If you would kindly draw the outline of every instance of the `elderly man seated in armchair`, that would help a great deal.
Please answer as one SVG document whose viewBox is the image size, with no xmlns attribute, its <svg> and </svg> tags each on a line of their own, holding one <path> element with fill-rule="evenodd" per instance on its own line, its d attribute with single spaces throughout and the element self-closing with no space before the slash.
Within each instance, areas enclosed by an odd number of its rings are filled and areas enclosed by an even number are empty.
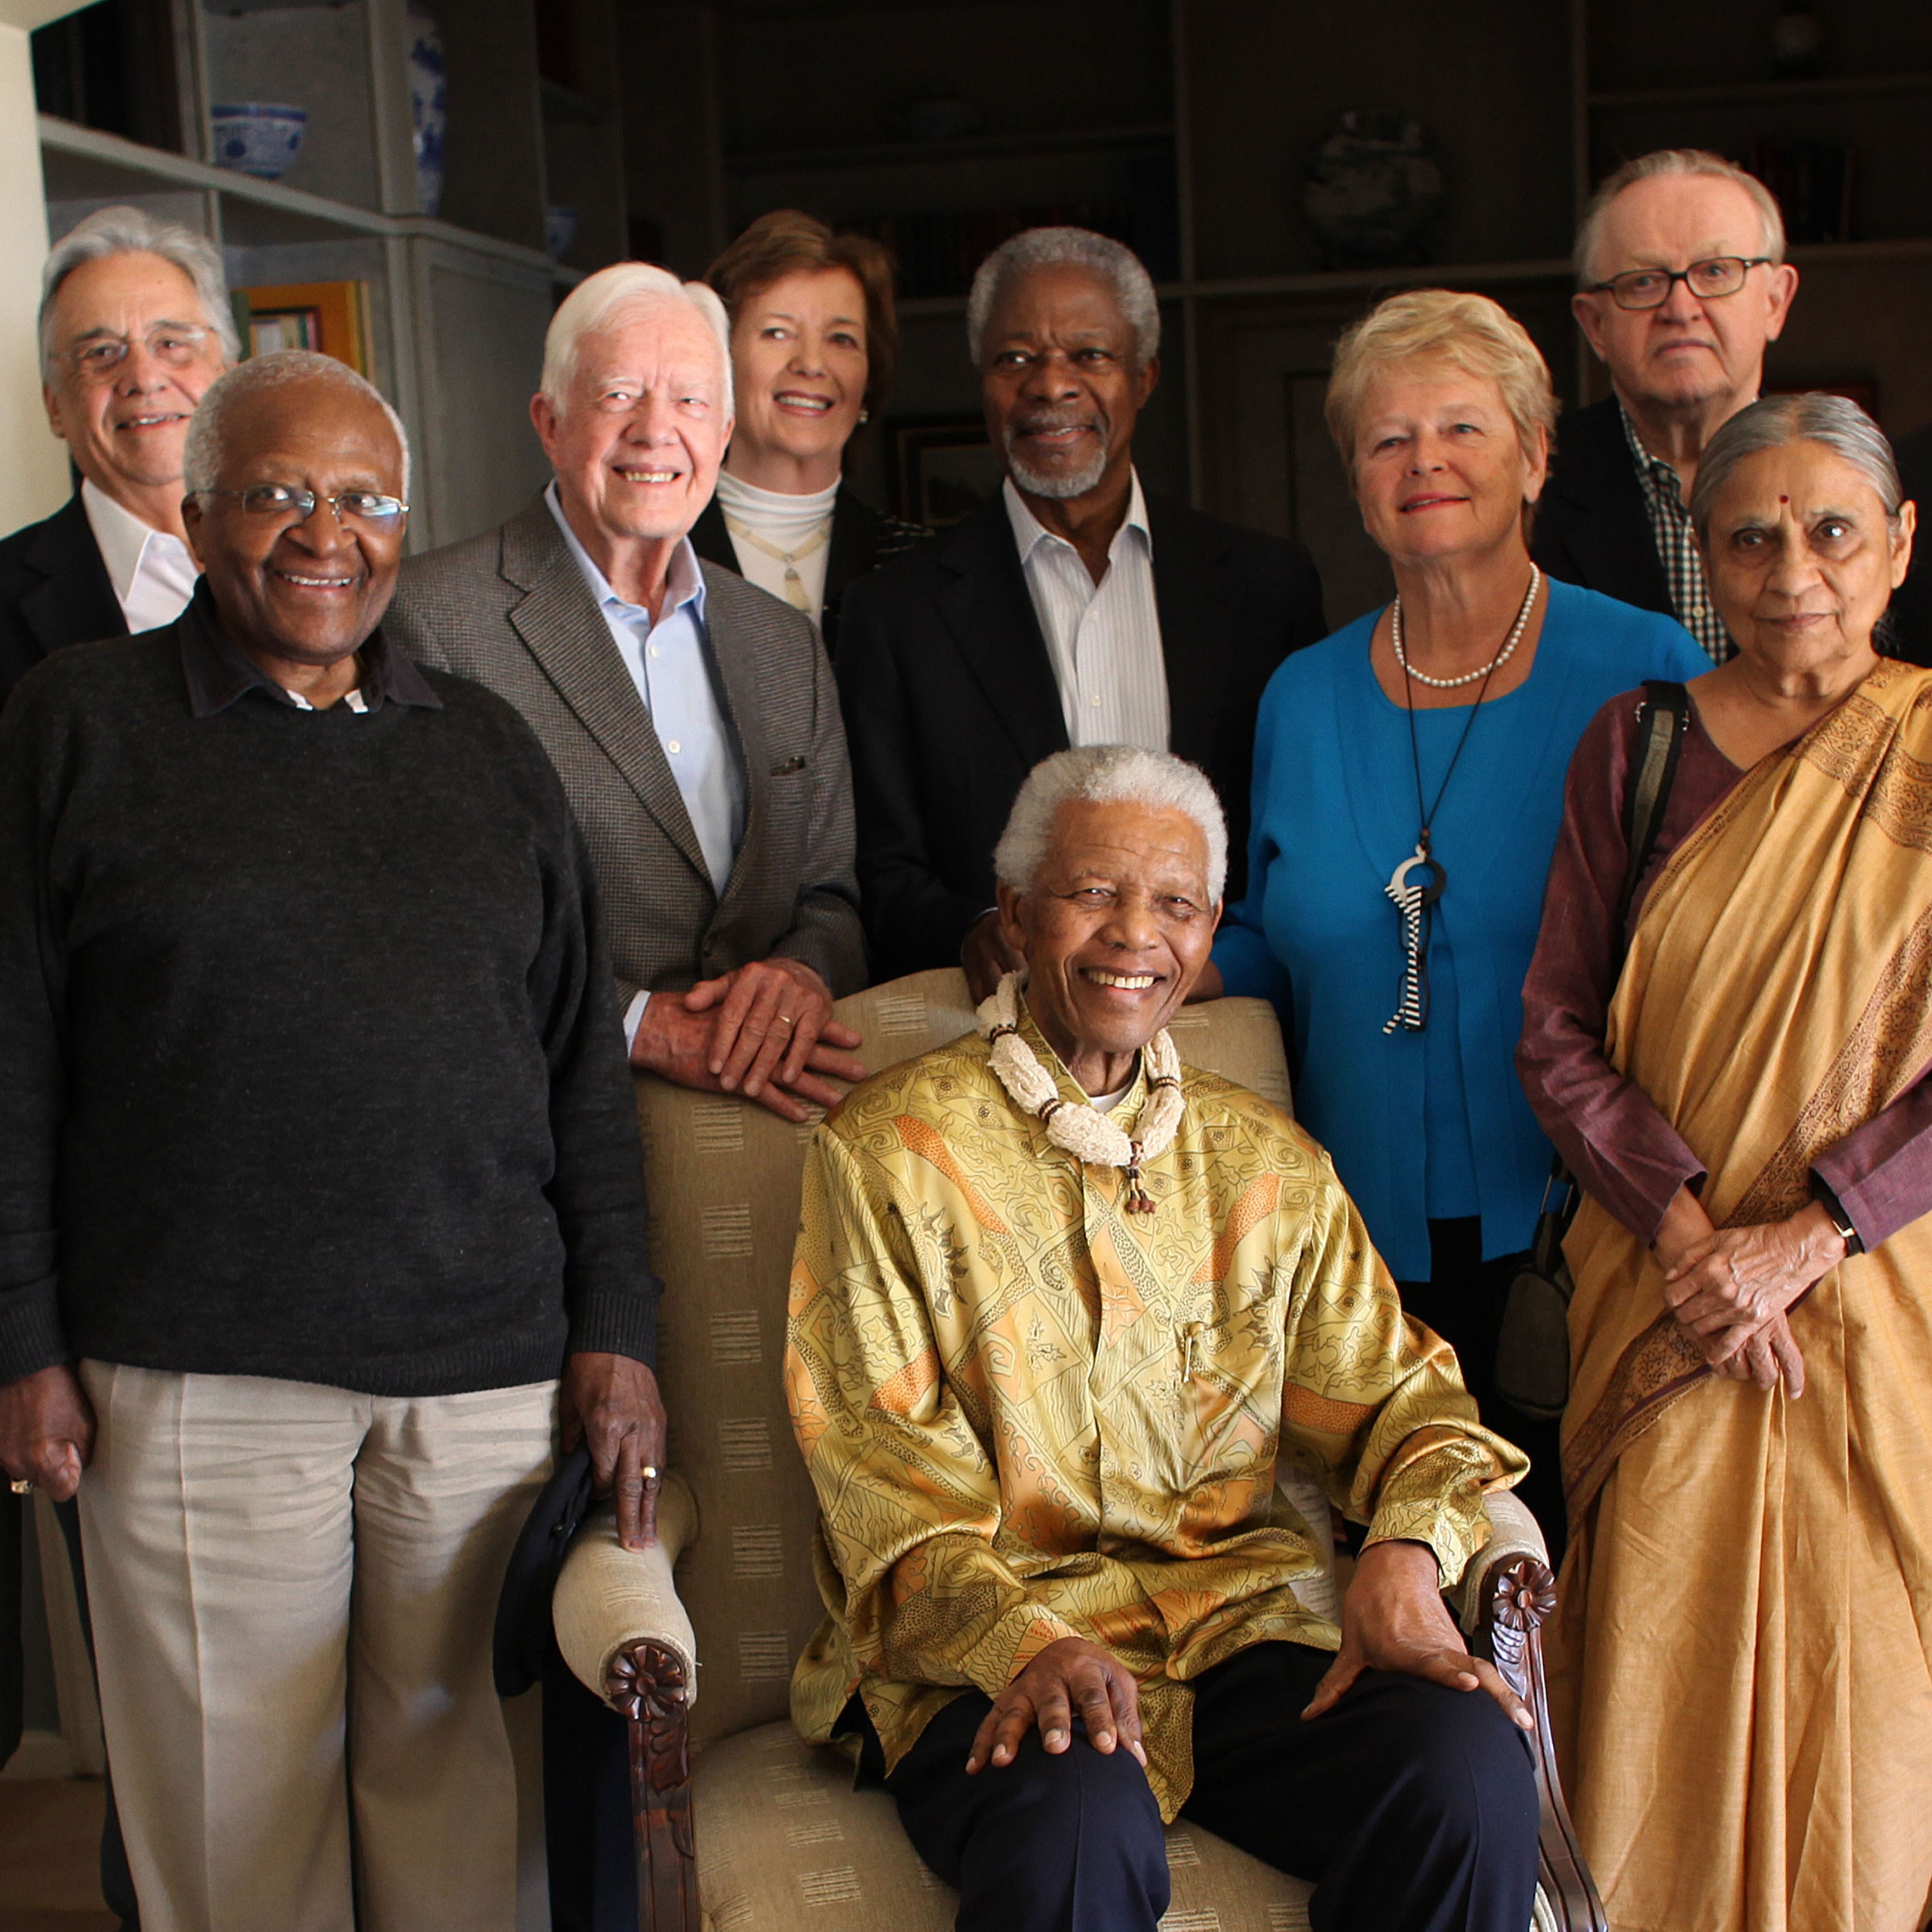
<svg viewBox="0 0 1932 1932">
<path fill-rule="evenodd" d="M 1482 1498 L 1524 1473 L 1521 1453 L 1480 1426 L 1450 1348 L 1412 1322 L 1321 1148 L 1258 1095 L 1181 1064 L 1165 1028 L 1207 960 L 1226 878 L 1226 825 L 1214 790 L 1197 769 L 1167 755 L 1113 746 L 1059 752 L 1027 779 L 996 854 L 1003 933 L 1025 962 L 980 1010 L 980 1031 L 868 1081 L 823 1124 L 810 1149 L 790 1298 L 787 1369 L 793 1419 L 821 1505 L 818 1576 L 829 1614 L 794 1677 L 794 1718 L 809 1740 L 842 1742 L 892 1796 L 913 1846 L 961 1894 L 960 1932 L 1152 1932 L 1169 1900 L 1162 1824 L 1180 1814 L 1316 1886 L 1313 1924 L 1354 1932 L 1524 1932 L 1536 1889 L 1538 1812 L 1525 1708 L 1490 1665 L 1471 1656 L 1441 1598 L 1487 1534 Z M 1277 1459 L 1299 1462 L 1369 1534 L 1337 1628 L 1303 1608 L 1294 1586 L 1318 1568 L 1314 1535 L 1276 1495 Z"/>
</svg>

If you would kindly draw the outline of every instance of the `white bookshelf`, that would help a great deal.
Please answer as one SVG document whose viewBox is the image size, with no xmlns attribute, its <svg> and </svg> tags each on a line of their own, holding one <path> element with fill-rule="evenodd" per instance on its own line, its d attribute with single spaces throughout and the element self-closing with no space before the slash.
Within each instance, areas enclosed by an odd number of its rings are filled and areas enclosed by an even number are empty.
<svg viewBox="0 0 1932 1932">
<path fill-rule="evenodd" d="M 415 454 L 410 548 L 418 550 L 472 534 L 514 512 L 546 474 L 526 410 L 540 370 L 542 337 L 560 294 L 583 272 L 553 260 L 542 244 L 552 88 L 539 87 L 530 8 L 512 0 L 444 0 L 437 10 L 453 72 L 482 126 L 458 124 L 465 98 L 452 87 L 450 172 L 442 200 L 476 217 L 461 223 L 422 214 L 410 136 L 405 0 L 346 0 L 346 4 L 206 8 L 196 0 L 173 0 L 184 149 L 178 153 L 43 114 L 38 124 L 51 240 L 100 206 L 127 201 L 200 230 L 220 247 L 231 286 L 358 280 L 368 285 L 371 376 L 403 416 Z M 209 104 L 232 98 L 296 100 L 310 117 L 301 155 L 280 180 L 265 181 L 212 164 Z"/>
</svg>

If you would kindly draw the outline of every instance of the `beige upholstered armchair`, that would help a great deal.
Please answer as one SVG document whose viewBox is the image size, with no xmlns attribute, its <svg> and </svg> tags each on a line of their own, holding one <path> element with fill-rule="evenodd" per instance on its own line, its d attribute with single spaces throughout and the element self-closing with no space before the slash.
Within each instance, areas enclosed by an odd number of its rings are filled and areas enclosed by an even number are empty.
<svg viewBox="0 0 1932 1932">
<path fill-rule="evenodd" d="M 607 1516 L 580 1537 L 559 1580 L 554 1614 L 560 1649 L 578 1678 L 629 1718 L 641 1924 L 650 1932 L 947 1931 L 954 1898 L 912 1852 L 890 1798 L 879 1790 L 856 1790 L 845 1760 L 800 1742 L 787 1715 L 791 1666 L 822 1616 L 811 1562 L 816 1501 L 791 1437 L 782 1378 L 787 1287 L 808 1129 L 790 1127 L 758 1106 L 642 1078 L 638 1088 L 656 1262 L 665 1280 L 659 1377 L 670 1422 L 673 1475 L 662 1502 L 659 1546 L 643 1557 L 620 1551 Z M 1537 1932 L 1602 1932 L 1606 1922 L 1570 1832 L 1548 1746 L 1538 1630 L 1555 1598 L 1542 1538 L 1526 1510 L 1505 1495 L 1490 1505 L 1495 1535 L 1453 1602 L 1465 1628 L 1537 1712 L 1544 1859 Z M 1174 1892 L 1167 1932 L 1294 1932 L 1306 1926 L 1309 1888 L 1182 1820 L 1167 1834 Z M 962 974 L 951 970 L 910 976 L 840 1002 L 838 1016 L 862 1034 L 866 1063 L 876 1070 L 954 1038 L 973 1024 Z M 1230 998 L 1185 1010 L 1172 1029 L 1184 1058 L 1288 1105 L 1288 1076 L 1277 1024 L 1263 1002 Z M 1311 1522 L 1326 1520 L 1318 1490 L 1288 1496 Z M 1308 1592 L 1311 1604 L 1334 1614 L 1333 1574 Z"/>
</svg>

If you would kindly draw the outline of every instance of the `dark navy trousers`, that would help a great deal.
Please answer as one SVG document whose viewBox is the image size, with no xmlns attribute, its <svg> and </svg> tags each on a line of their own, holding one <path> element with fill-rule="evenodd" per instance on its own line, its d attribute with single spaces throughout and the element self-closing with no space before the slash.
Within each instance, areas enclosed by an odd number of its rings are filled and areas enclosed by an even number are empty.
<svg viewBox="0 0 1932 1932">
<path fill-rule="evenodd" d="M 1252 1646 L 1197 1680 L 1193 1736 L 1196 1780 L 1183 1816 L 1267 1862 L 1316 1885 L 1310 1918 L 1316 1932 L 1525 1932 L 1531 1922 L 1538 1866 L 1538 1802 L 1526 1742 L 1486 1693 L 1451 1690 L 1404 1676 L 1366 1672 L 1334 1711 L 1309 1724 L 1299 1716 L 1332 1660 L 1331 1654 L 1292 1643 Z M 1161 1822 L 1144 1772 L 1124 1749 L 1102 1756 L 1079 1729 L 1068 1752 L 1050 1756 L 1033 1730 L 1012 1764 L 967 1776 L 964 1762 L 989 1700 L 973 1691 L 944 1708 L 886 1782 L 911 1841 L 929 1868 L 961 1892 L 957 1932 L 1154 1932 L 1170 1898 Z M 865 1758 L 876 1771 L 882 1762 L 876 1738 L 866 1736 Z"/>
</svg>

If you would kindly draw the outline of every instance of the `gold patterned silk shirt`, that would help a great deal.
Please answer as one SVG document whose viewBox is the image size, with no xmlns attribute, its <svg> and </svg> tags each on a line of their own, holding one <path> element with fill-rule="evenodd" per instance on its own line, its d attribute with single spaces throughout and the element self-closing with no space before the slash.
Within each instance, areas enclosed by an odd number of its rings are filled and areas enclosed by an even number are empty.
<svg viewBox="0 0 1932 1932">
<path fill-rule="evenodd" d="M 1192 1679 L 1250 1644 L 1275 1640 L 1336 1648 L 1338 1630 L 1300 1604 L 1293 1582 L 1316 1571 L 1326 1523 L 1305 1526 L 1275 1489 L 1278 1458 L 1301 1465 L 1372 1538 L 1429 1544 L 1449 1585 L 1488 1536 L 1483 1494 L 1519 1480 L 1527 1460 L 1480 1424 L 1450 1347 L 1402 1314 L 1395 1288 L 1324 1151 L 1274 1106 L 1222 1078 L 1185 1068 L 1186 1112 L 1173 1145 L 1142 1168 L 1155 1212 L 1129 1214 L 1121 1171 L 1078 1162 L 1006 1096 L 976 1034 L 889 1070 L 855 1090 L 812 1138 L 790 1295 L 786 1370 L 792 1420 L 820 1500 L 818 1577 L 828 1614 L 794 1674 L 792 1710 L 805 1738 L 827 1742 L 856 1689 L 894 1766 L 939 1708 L 970 1687 L 995 1696 L 1041 1648 L 1070 1635 L 1106 1646 L 1137 1676 L 1152 1790 L 1171 1820 L 1192 1788 Z M 1085 1098 L 1022 1010 L 1022 1033 L 1070 1102 Z M 1113 1115 L 1130 1132 L 1148 1093 L 1142 1072 Z"/>
</svg>

